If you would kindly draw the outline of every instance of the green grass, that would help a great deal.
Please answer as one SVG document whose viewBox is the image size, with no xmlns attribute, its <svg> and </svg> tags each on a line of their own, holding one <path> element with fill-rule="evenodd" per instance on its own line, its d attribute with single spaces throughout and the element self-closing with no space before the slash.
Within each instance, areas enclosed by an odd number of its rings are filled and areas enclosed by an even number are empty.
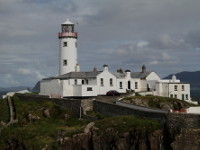
<svg viewBox="0 0 200 150">
<path fill-rule="evenodd" d="M 156 96 L 149 95 L 147 96 L 139 96 L 127 97 L 122 100 L 123 102 L 123 100 L 128 101 L 133 104 L 135 104 L 134 99 L 140 99 L 144 100 L 148 102 L 148 106 L 154 108 L 160 108 L 160 104 L 162 103 L 166 103 L 170 104 L 171 103 L 176 110 L 180 110 L 182 107 L 183 105 L 183 107 L 196 106 L 196 105 L 188 103 L 188 102 L 181 100 L 180 100 L 173 98 L 164 97 Z"/>
<path fill-rule="evenodd" d="M 161 123 L 160 122 L 151 120 L 138 118 L 133 116 L 115 116 L 117 117 L 112 117 L 106 118 L 102 120 L 97 121 L 95 124 L 100 130 L 101 132 L 108 128 L 113 128 L 119 132 L 119 133 L 123 133 L 128 131 L 132 131 L 136 129 L 139 130 L 145 131 L 152 132 L 158 129 L 161 129 L 162 127 Z"/>
<path fill-rule="evenodd" d="M 19 123 L 15 124 L 12 125 L 7 128 L 3 129 L 0 135 L 0 148 L 5 150 L 6 146 L 5 141 L 8 139 L 13 139 L 11 138 L 18 139 L 20 143 L 24 143 L 26 148 L 29 149 L 35 148 L 36 149 L 41 149 L 47 144 L 50 148 L 55 147 L 59 148 L 57 141 L 57 137 L 60 136 L 70 136 L 83 132 L 85 125 L 89 122 L 86 120 L 80 120 L 76 117 L 70 111 L 62 109 L 54 103 L 50 101 L 46 102 L 26 101 L 21 100 L 17 97 L 15 95 L 13 99 L 16 107 L 17 117 L 19 121 Z M 1 117 L 3 113 L 5 118 L 5 120 L 8 113 L 7 111 L 6 113 L 7 107 L 7 103 L 1 101 L 0 104 L 0 111 Z M 41 119 L 30 122 L 28 119 L 28 114 L 32 113 L 31 114 L 41 117 L 39 118 Z M 50 110 L 50 118 L 45 118 L 43 112 L 46 107 Z M 64 118 L 64 114 L 68 113 L 71 116 L 67 119 Z M 6 107 L 6 109 L 1 109 L 2 107 Z"/>
<path fill-rule="evenodd" d="M 9 122 L 9 111 L 7 103 L 7 100 L 5 99 L 0 99 L 0 121 Z"/>
<path fill-rule="evenodd" d="M 25 145 L 26 149 L 40 149 L 44 148 L 47 143 L 49 148 L 53 149 L 53 148 L 57 149 L 61 148 L 57 141 L 58 137 L 69 137 L 78 133 L 82 133 L 85 127 L 89 122 L 88 120 L 81 120 L 73 115 L 70 111 L 62 109 L 55 103 L 50 101 L 24 101 L 19 99 L 18 97 L 14 96 L 13 98 L 16 109 L 17 114 L 17 118 L 19 122 L 8 127 L 2 130 L 0 137 L 0 149 L 6 149 L 6 140 L 14 138 Z M 162 125 L 159 122 L 145 119 L 141 119 L 131 116 L 107 117 L 98 113 L 88 112 L 89 114 L 102 119 L 96 121 L 95 124 L 100 130 L 98 130 L 102 133 L 106 132 L 106 128 L 113 128 L 120 133 L 129 131 L 138 130 L 152 132 L 157 129 L 161 129 Z M 0 101 L 0 111 L 1 119 L 4 120 L 8 119 L 8 115 L 9 113 L 7 108 L 7 104 L 6 100 L 2 100 L 4 101 Z M 41 119 L 30 122 L 28 118 L 28 113 L 39 117 Z M 45 118 L 43 112 L 45 108 L 49 108 L 51 118 Z M 70 117 L 67 119 L 64 117 L 66 113 L 69 114 Z M 5 107 L 7 109 L 1 109 Z"/>
<path fill-rule="evenodd" d="M 42 120 L 38 120 L 32 123 L 27 124 L 26 126 L 21 126 L 18 124 L 11 125 L 10 127 L 3 130 L 0 136 L 0 147 L 5 147 L 5 140 L 8 139 L 16 138 L 21 142 L 25 144 L 26 148 L 31 149 L 32 147 L 41 148 L 45 146 L 46 144 L 51 147 L 52 146 L 56 145 L 56 139 L 60 133 L 64 134 L 64 136 L 70 136 L 83 132 L 84 127 L 83 125 L 85 124 L 77 124 L 73 126 L 70 127 L 65 124 L 67 124 L 67 120 L 52 119 L 44 119 Z"/>
<path fill-rule="evenodd" d="M 88 111 L 85 113 L 89 116 L 96 117 L 98 119 L 103 119 L 109 116 L 104 115 L 94 111 Z"/>
</svg>

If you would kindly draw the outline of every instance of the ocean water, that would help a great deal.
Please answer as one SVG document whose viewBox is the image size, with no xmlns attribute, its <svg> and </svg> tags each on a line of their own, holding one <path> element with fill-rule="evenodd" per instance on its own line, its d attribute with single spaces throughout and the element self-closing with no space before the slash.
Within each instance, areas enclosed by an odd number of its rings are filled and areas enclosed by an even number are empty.
<svg viewBox="0 0 200 150">
<path fill-rule="evenodd" d="M 2 96 L 6 94 L 7 93 L 9 92 L 7 91 L 0 91 L 0 99 L 2 99 Z"/>
<path fill-rule="evenodd" d="M 191 96 L 193 100 L 197 100 L 200 101 L 200 90 L 191 90 Z"/>
</svg>

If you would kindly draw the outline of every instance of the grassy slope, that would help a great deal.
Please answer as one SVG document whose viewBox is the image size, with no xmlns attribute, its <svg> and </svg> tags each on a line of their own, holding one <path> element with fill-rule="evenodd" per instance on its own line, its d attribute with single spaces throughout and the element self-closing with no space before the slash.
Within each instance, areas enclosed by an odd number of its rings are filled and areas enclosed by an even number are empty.
<svg viewBox="0 0 200 150">
<path fill-rule="evenodd" d="M 37 102 L 23 101 L 14 96 L 14 98 L 17 113 L 17 117 L 19 120 L 19 124 L 14 124 L 3 130 L 0 136 L 0 148 L 4 150 L 6 146 L 5 144 L 5 140 L 13 138 L 17 139 L 21 142 L 24 143 L 27 149 L 32 149 L 33 147 L 36 149 L 42 149 L 46 144 L 50 147 L 55 147 L 53 148 L 59 149 L 60 148 L 56 139 L 61 136 L 70 136 L 79 133 L 83 132 L 85 125 L 90 122 L 86 120 L 80 120 L 72 115 L 71 113 L 65 110 L 59 108 L 55 103 L 51 102 Z M 162 127 L 158 122 L 145 119 L 140 119 L 132 116 L 110 117 L 106 117 L 104 116 L 102 120 L 95 121 L 95 125 L 99 128 L 102 133 L 107 128 L 114 128 L 120 132 L 120 133 L 130 131 L 135 129 L 153 131 Z M 40 117 L 40 119 L 30 123 L 27 117 L 29 113 Z M 50 110 L 51 118 L 45 118 L 43 115 L 43 108 L 47 108 Z M 7 118 L 7 115 L 5 111 L 4 113 L 0 113 L 0 118 Z M 65 113 L 71 114 L 70 118 L 66 120 L 64 118 Z M 4 108 L 6 105 L 1 102 L 0 104 L 0 108 Z"/>
<path fill-rule="evenodd" d="M 8 122 L 9 120 L 9 112 L 7 104 L 7 100 L 3 99 L 5 100 L 1 99 L 0 100 L 0 121 Z"/>
<path fill-rule="evenodd" d="M 160 104 L 162 103 L 162 104 L 166 103 L 167 104 L 171 104 L 174 108 L 175 110 L 179 110 L 183 108 L 181 107 L 185 107 L 186 108 L 192 106 L 196 106 L 196 105 L 185 102 L 187 101 L 180 100 L 173 98 L 164 97 L 156 96 L 135 96 L 131 97 L 127 97 L 122 100 L 123 101 L 128 101 L 130 103 L 135 104 L 134 100 L 137 99 L 141 99 L 145 101 L 148 105 L 150 107 L 155 108 L 159 108 L 160 110 L 161 106 Z"/>
<path fill-rule="evenodd" d="M 55 103 L 51 102 L 38 102 L 22 101 L 16 97 L 15 96 L 14 101 L 16 107 L 17 115 L 18 120 L 19 118 L 19 122 L 18 124 L 14 124 L 7 128 L 3 130 L 1 134 L 0 135 L 0 146 L 3 150 L 5 147 L 5 141 L 6 139 L 17 138 L 21 143 L 22 141 L 29 150 L 32 146 L 33 147 L 37 149 L 40 149 L 46 145 L 53 146 L 51 145 L 57 146 L 56 141 L 56 139 L 61 132 L 65 133 L 65 136 L 68 136 L 82 132 L 83 132 L 84 124 L 85 126 L 88 122 L 89 121 L 82 120 L 78 120 L 78 118 L 74 117 L 70 112 L 59 108 Z M 31 113 L 32 114 L 40 117 L 40 119 L 33 122 L 29 122 L 27 115 Z M 43 109 L 47 107 L 50 111 L 51 118 L 45 118 L 43 115 Z M 64 114 L 67 113 L 71 115 L 71 116 L 68 120 L 64 119 Z M 7 116 L 5 112 L 4 114 L 0 114 L 0 118 L 4 118 Z M 0 108 L 6 106 L 1 103 Z"/>
<path fill-rule="evenodd" d="M 162 127 L 160 123 L 160 122 L 155 121 L 151 120 L 138 118 L 133 116 L 115 116 L 117 117 L 112 117 L 106 118 L 102 120 L 98 120 L 95 125 L 101 130 L 99 131 L 105 131 L 105 129 L 109 128 L 113 128 L 120 132 L 118 133 L 123 133 L 128 131 L 132 131 L 136 129 L 139 130 L 145 130 L 149 132 L 152 132 L 158 129 L 161 129 Z"/>
</svg>

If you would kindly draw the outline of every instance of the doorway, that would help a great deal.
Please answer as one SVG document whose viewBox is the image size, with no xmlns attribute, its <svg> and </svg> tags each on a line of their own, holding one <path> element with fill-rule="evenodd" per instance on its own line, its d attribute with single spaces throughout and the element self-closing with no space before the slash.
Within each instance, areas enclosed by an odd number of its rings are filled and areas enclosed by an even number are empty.
<svg viewBox="0 0 200 150">
<path fill-rule="evenodd" d="M 132 82 L 128 81 L 128 88 L 130 91 L 131 87 L 131 83 Z"/>
</svg>

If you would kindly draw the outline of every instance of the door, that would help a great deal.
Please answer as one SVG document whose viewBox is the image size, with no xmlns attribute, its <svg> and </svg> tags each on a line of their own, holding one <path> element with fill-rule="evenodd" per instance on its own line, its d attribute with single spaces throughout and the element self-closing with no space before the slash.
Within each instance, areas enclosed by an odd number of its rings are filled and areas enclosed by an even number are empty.
<svg viewBox="0 0 200 150">
<path fill-rule="evenodd" d="M 131 83 L 132 82 L 128 81 L 128 88 L 130 91 L 131 87 Z"/>
</svg>

